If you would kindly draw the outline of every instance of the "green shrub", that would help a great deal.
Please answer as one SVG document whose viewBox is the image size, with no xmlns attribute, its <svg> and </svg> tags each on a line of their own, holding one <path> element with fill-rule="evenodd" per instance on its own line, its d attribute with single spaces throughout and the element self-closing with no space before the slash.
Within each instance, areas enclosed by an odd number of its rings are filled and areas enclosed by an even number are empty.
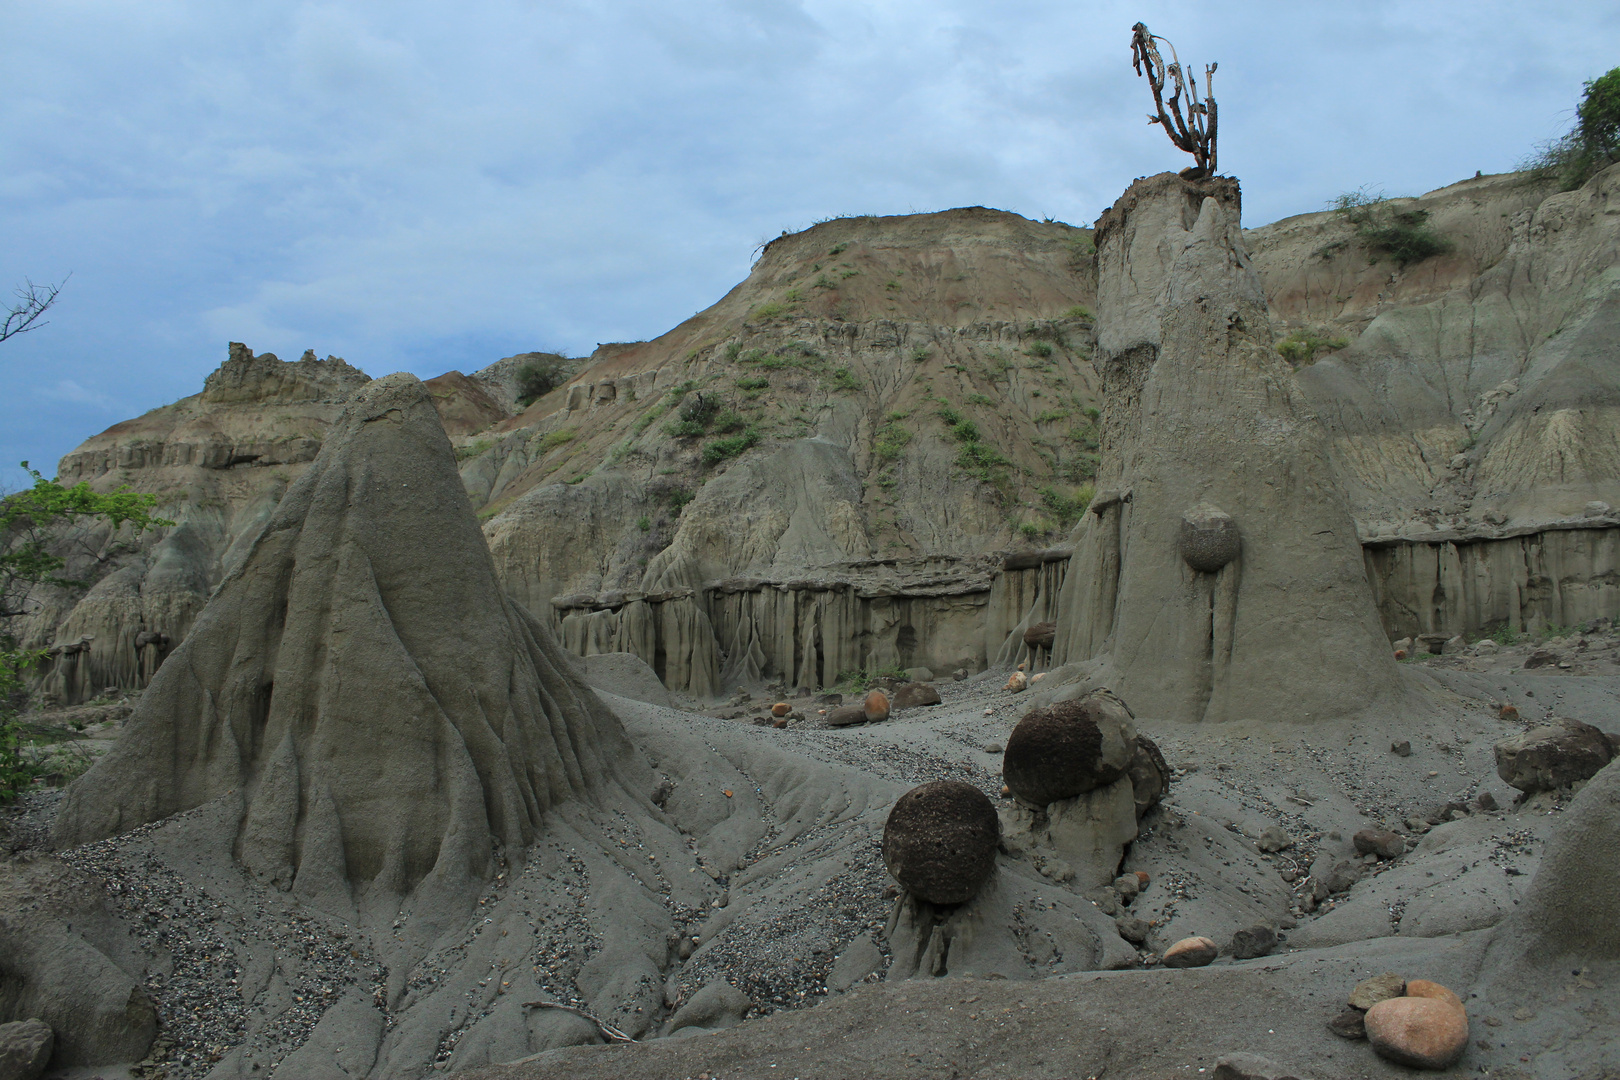
<svg viewBox="0 0 1620 1080">
<path fill-rule="evenodd" d="M 747 419 L 733 409 L 725 409 L 716 416 L 713 423 L 713 429 L 716 433 L 725 434 L 742 430 L 747 426 Z"/>
<path fill-rule="evenodd" d="M 891 414 L 890 418 L 878 431 L 874 444 L 874 454 L 880 461 L 891 461 L 899 457 L 913 437 L 911 433 L 898 422 L 905 417 L 900 414 Z"/>
<path fill-rule="evenodd" d="M 829 256 L 836 256 L 843 253 L 850 245 L 846 242 L 840 242 L 832 247 L 829 251 Z"/>
<path fill-rule="evenodd" d="M 541 437 L 538 446 L 539 453 L 544 454 L 557 447 L 572 441 L 577 435 L 577 429 L 567 428 L 551 431 Z"/>
<path fill-rule="evenodd" d="M 646 515 L 641 515 L 637 520 L 636 525 L 640 532 L 646 533 L 651 530 L 651 522 L 650 517 Z"/>
<path fill-rule="evenodd" d="M 840 274 L 840 278 L 846 280 L 858 275 L 861 272 L 853 268 L 849 268 L 845 267 Z"/>
<path fill-rule="evenodd" d="M 837 284 L 829 277 L 825 274 L 820 274 L 813 284 L 813 287 L 830 290 L 838 288 Z"/>
<path fill-rule="evenodd" d="M 1010 464 L 1009 460 L 994 447 L 979 441 L 971 441 L 964 444 L 958 454 L 956 462 L 959 467 L 985 481 L 992 479 L 998 470 Z"/>
<path fill-rule="evenodd" d="M 1045 341 L 1035 341 L 1025 348 L 1025 353 L 1033 357 L 1042 358 L 1050 357 L 1053 353 L 1053 346 L 1049 343 Z"/>
<path fill-rule="evenodd" d="M 702 453 L 702 459 L 705 464 L 713 465 L 731 457 L 738 456 L 758 443 L 760 437 L 757 428 L 750 426 L 740 433 L 729 437 L 715 440 L 705 446 Z"/>
<path fill-rule="evenodd" d="M 925 362 L 930 357 L 930 349 L 925 346 L 919 346 L 912 349 L 910 353 L 910 359 L 915 362 Z"/>
<path fill-rule="evenodd" d="M 1599 171 L 1620 159 L 1620 67 L 1616 67 L 1597 79 L 1585 82 L 1582 102 L 1576 108 L 1577 125 L 1564 136 L 1542 147 L 1539 153 L 1521 166 L 1557 182 L 1560 190 L 1569 191 L 1579 187 Z"/>
<path fill-rule="evenodd" d="M 784 314 L 787 310 L 784 304 L 776 302 L 768 302 L 755 308 L 751 315 L 755 321 L 764 322 L 775 320 Z"/>
<path fill-rule="evenodd" d="M 977 442 L 980 438 L 980 434 L 974 422 L 970 420 L 964 419 L 952 426 L 952 434 L 959 442 Z"/>
<path fill-rule="evenodd" d="M 802 302 L 803 298 L 802 291 L 795 287 L 787 290 L 784 296 L 784 300 L 790 304 Z"/>
<path fill-rule="evenodd" d="M 667 412 L 667 405 L 660 404 L 653 407 L 639 417 L 632 426 L 632 433 L 638 435 L 657 419 Z"/>
<path fill-rule="evenodd" d="M 687 420 L 676 420 L 666 425 L 665 429 L 668 434 L 680 438 L 693 438 L 701 436 L 706 432 L 705 426 L 702 422 Z"/>
<path fill-rule="evenodd" d="M 996 401 L 986 395 L 978 393 L 966 395 L 965 402 L 969 404 L 979 405 L 993 408 L 997 405 Z"/>
<path fill-rule="evenodd" d="M 1036 425 L 1056 422 L 1066 419 L 1071 415 L 1068 410 L 1059 408 L 1045 411 L 1034 417 L 1033 421 Z"/>
<path fill-rule="evenodd" d="M 720 402 L 713 397 L 700 393 L 684 399 L 679 409 L 679 416 L 682 421 L 694 422 L 703 427 L 707 426 L 720 409 Z"/>
<path fill-rule="evenodd" d="M 885 284 L 885 289 L 889 291 L 899 291 L 903 289 L 903 285 L 896 279 L 892 279 Z"/>
<path fill-rule="evenodd" d="M 1101 415 L 1099 407 L 1094 406 L 1086 406 L 1083 410 L 1084 415 L 1093 421 L 1099 420 Z"/>
<path fill-rule="evenodd" d="M 965 418 L 953 408 L 947 404 L 942 404 L 938 411 L 938 416 L 949 426 L 954 427 L 962 423 Z"/>
<path fill-rule="evenodd" d="M 768 388 L 770 384 L 767 378 L 760 376 L 746 376 L 737 380 L 735 384 L 738 388 L 747 391 L 758 391 Z"/>
<path fill-rule="evenodd" d="M 1075 305 L 1064 312 L 1061 318 L 1065 320 L 1093 321 L 1093 316 L 1089 309 L 1083 305 Z"/>
<path fill-rule="evenodd" d="M 562 358 L 558 356 L 543 356 L 530 360 L 519 367 L 516 380 L 519 406 L 525 408 L 548 393 L 563 381 L 565 374 L 561 366 Z"/>
<path fill-rule="evenodd" d="M 1082 232 L 1064 242 L 1068 252 L 1068 268 L 1074 271 L 1080 271 L 1088 269 L 1096 252 L 1092 236 L 1088 233 Z"/>
<path fill-rule="evenodd" d="M 1030 521 L 1026 521 L 1018 526 L 1018 530 L 1026 539 L 1035 540 L 1043 536 L 1049 529 L 1044 527 L 1040 524 Z"/>
<path fill-rule="evenodd" d="M 1363 192 L 1343 193 L 1334 200 L 1334 208 L 1351 226 L 1356 237 L 1374 257 L 1390 257 L 1401 267 L 1450 251 L 1454 245 L 1426 224 L 1429 214 L 1428 210 L 1414 207 L 1396 208 L 1383 196 L 1373 196 Z"/>
<path fill-rule="evenodd" d="M 860 389 L 860 385 L 848 367 L 842 367 L 832 372 L 831 382 L 834 389 L 839 390 L 856 391 Z"/>
<path fill-rule="evenodd" d="M 1040 492 L 1043 504 L 1054 516 L 1061 527 L 1067 529 L 1080 519 L 1087 509 L 1095 494 L 1094 487 L 1090 484 L 1085 484 L 1066 495 L 1051 487 L 1043 488 Z"/>
<path fill-rule="evenodd" d="M 1296 366 L 1306 365 L 1314 361 L 1318 352 L 1324 350 L 1332 351 L 1342 349 L 1348 346 L 1348 339 L 1341 337 L 1327 337 L 1313 330 L 1299 329 L 1292 332 L 1276 345 L 1276 351 L 1292 364 Z"/>
</svg>

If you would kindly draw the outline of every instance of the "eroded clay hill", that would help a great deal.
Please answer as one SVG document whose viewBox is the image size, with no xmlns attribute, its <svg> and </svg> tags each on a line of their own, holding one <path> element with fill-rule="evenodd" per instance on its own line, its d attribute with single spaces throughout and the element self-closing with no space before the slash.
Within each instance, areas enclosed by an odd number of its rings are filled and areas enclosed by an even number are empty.
<svg viewBox="0 0 1620 1080">
<path fill-rule="evenodd" d="M 577 653 L 636 652 L 673 688 L 702 696 L 765 678 L 814 687 L 853 669 L 980 666 L 1032 657 L 1023 633 L 1051 619 L 1098 458 L 1102 380 L 1094 368 L 1096 267 L 1088 231 L 978 208 L 902 217 L 837 219 L 767 244 L 751 275 L 717 303 L 654 341 L 601 347 L 568 382 L 524 409 L 517 406 L 516 357 L 469 376 L 453 372 L 428 383 L 506 588 Z M 1452 250 L 1403 266 L 1366 248 L 1342 216 L 1324 211 L 1243 232 L 1296 392 L 1325 430 L 1331 470 L 1347 501 L 1385 631 L 1438 644 L 1450 636 L 1574 624 L 1620 612 L 1617 312 L 1620 219 L 1611 212 L 1620 169 L 1565 194 L 1516 174 L 1472 179 L 1396 205 L 1421 209 Z M 62 478 L 160 492 L 179 527 L 125 553 L 103 537 L 88 596 L 52 596 L 29 630 L 29 643 L 56 648 L 48 689 L 68 703 L 111 685 L 142 686 L 315 449 L 339 402 L 365 377 L 349 368 L 316 378 L 319 360 L 286 366 L 243 350 L 196 397 L 109 430 L 63 460 Z"/>
</svg>

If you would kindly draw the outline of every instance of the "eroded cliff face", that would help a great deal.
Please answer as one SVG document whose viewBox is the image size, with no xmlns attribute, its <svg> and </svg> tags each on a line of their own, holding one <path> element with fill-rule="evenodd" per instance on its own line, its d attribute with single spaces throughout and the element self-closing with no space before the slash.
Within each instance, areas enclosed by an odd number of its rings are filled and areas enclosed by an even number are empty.
<svg viewBox="0 0 1620 1080">
<path fill-rule="evenodd" d="M 520 355 L 468 376 L 454 371 L 427 383 L 506 589 L 576 651 L 641 654 L 672 687 L 704 696 L 755 678 L 814 686 L 857 668 L 924 665 L 939 670 L 1031 659 L 1022 632 L 1055 616 L 1076 514 L 1098 467 L 1102 381 L 1092 362 L 1097 340 L 1154 311 L 1122 309 L 1099 326 L 1090 232 L 977 208 L 903 217 L 838 219 L 770 243 L 748 278 L 715 304 L 654 341 L 601 347 L 557 389 L 525 408 L 518 404 Z M 1391 636 L 1566 624 L 1620 612 L 1613 558 L 1620 500 L 1618 169 L 1562 195 L 1517 175 L 1475 178 L 1414 200 L 1454 250 L 1405 267 L 1370 255 L 1338 214 L 1308 214 L 1242 233 L 1264 310 L 1248 329 L 1258 345 L 1305 331 L 1346 346 L 1279 369 L 1275 383 L 1321 426 L 1332 474 L 1345 496 L 1384 628 Z M 87 595 L 50 594 L 25 631 L 29 644 L 56 647 L 45 685 L 61 701 L 81 701 L 108 686 L 143 686 L 307 463 L 363 374 L 339 360 L 284 362 L 236 346 L 201 394 L 110 429 L 62 460 L 61 479 L 158 492 L 175 527 L 123 548 L 110 536 L 89 536 L 71 571 L 97 583 Z"/>
</svg>

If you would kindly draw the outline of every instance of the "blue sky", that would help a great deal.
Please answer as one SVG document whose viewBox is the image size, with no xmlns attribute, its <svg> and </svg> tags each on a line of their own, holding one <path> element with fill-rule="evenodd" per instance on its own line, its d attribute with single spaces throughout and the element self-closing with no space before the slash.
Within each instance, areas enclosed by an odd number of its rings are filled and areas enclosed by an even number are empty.
<svg viewBox="0 0 1620 1080">
<path fill-rule="evenodd" d="M 1412 195 L 1482 171 L 1504 171 L 1569 126 L 1582 83 L 1620 63 L 1620 7 L 1598 3 L 1100 3 L 952 0 L 622 0 L 495 0 L 223 4 L 198 0 L 8 0 L 0 69 L 0 287 L 72 277 L 46 327 L 0 344 L 0 482 L 16 486 L 23 457 L 51 473 L 60 454 L 112 423 L 197 391 L 233 339 L 292 360 L 306 348 L 342 356 L 369 373 L 467 371 L 526 348 L 586 353 L 597 343 L 652 337 L 715 300 L 745 275 L 758 242 L 839 213 L 906 213 L 980 204 L 1086 225 L 1135 177 L 1188 163 L 1146 119 L 1148 90 L 1129 68 L 1129 26 L 1141 18 L 1195 64 L 1218 60 L 1222 171 L 1242 178 L 1249 225 L 1320 208 L 1336 193 L 1360 187 Z"/>
</svg>

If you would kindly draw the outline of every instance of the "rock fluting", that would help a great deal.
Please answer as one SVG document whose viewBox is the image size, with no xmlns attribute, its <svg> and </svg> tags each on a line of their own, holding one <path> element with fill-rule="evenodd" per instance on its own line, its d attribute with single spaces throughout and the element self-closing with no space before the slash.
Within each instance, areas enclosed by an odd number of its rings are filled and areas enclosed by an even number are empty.
<svg viewBox="0 0 1620 1080">
<path fill-rule="evenodd" d="M 455 469 L 454 455 L 423 385 L 411 375 L 394 375 L 369 384 L 353 398 L 309 469 L 289 490 L 237 569 L 226 578 L 191 633 L 156 675 L 116 748 L 71 788 L 55 826 L 54 841 L 63 847 L 103 838 L 217 799 L 234 808 L 234 851 L 255 875 L 339 915 L 359 909 L 390 918 L 407 898 L 417 919 L 450 919 L 466 909 L 492 869 L 496 846 L 518 853 L 536 836 L 543 812 L 564 799 L 583 796 L 631 766 L 621 726 L 574 674 L 541 625 L 504 595 Z"/>
<path fill-rule="evenodd" d="M 1000 822 L 988 798 L 974 786 L 958 781 L 934 781 L 912 789 L 898 800 L 887 818 L 882 841 L 882 855 L 890 874 L 916 898 L 938 905 L 961 904 L 972 898 L 994 870 Z"/>
</svg>

